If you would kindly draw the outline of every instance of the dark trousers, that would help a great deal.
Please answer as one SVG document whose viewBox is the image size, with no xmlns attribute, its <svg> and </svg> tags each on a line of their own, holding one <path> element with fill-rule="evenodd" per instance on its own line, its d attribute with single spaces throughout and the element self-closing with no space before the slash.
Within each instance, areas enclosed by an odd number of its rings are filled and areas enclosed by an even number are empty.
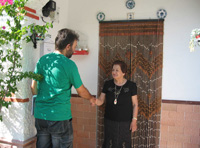
<svg viewBox="0 0 200 148">
<path fill-rule="evenodd" d="M 39 119 L 35 119 L 35 126 L 37 130 L 37 140 L 36 147 L 39 148 L 73 148 L 73 133 L 72 120 L 58 121 L 51 121 Z"/>
<path fill-rule="evenodd" d="M 112 121 L 108 119 L 104 118 L 104 142 L 102 148 L 131 148 L 131 136 L 130 125 L 130 121 L 124 122 Z"/>
</svg>

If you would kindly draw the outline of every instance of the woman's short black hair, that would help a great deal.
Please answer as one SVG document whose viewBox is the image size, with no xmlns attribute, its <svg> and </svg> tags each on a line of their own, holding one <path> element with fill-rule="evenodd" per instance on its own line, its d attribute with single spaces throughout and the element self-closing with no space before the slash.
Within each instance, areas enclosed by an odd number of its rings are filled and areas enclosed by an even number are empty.
<svg viewBox="0 0 200 148">
<path fill-rule="evenodd" d="M 112 67 L 115 65 L 119 65 L 123 73 L 127 73 L 127 66 L 125 62 L 118 60 L 117 60 L 113 62 Z"/>
<path fill-rule="evenodd" d="M 59 30 L 57 35 L 55 39 L 55 48 L 59 50 L 63 50 L 68 44 L 73 45 L 73 43 L 76 39 L 78 42 L 79 38 L 79 36 L 76 32 L 75 34 L 75 31 L 65 28 L 60 30 Z"/>
</svg>

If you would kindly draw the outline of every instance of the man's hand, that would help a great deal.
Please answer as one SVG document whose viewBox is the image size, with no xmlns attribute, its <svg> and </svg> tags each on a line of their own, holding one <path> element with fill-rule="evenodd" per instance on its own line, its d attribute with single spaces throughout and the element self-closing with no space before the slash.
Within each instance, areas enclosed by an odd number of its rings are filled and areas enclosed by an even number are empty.
<svg viewBox="0 0 200 148">
<path fill-rule="evenodd" d="M 97 105 L 96 104 L 96 98 L 94 97 L 93 96 L 90 100 L 90 104 L 93 106 Z"/>
</svg>

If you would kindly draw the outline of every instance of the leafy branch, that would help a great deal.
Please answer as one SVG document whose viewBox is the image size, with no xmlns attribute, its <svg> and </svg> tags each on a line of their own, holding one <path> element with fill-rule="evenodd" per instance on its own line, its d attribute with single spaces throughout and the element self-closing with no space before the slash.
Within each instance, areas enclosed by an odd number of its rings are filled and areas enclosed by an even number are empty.
<svg viewBox="0 0 200 148">
<path fill-rule="evenodd" d="M 22 60 L 20 52 L 22 49 L 21 41 L 24 40 L 28 43 L 29 42 L 31 42 L 31 38 L 29 34 L 33 34 L 34 33 L 39 34 L 44 36 L 48 31 L 48 29 L 53 27 L 51 23 L 46 23 L 46 24 L 42 26 L 33 24 L 27 26 L 23 26 L 21 22 L 25 20 L 25 15 L 27 12 L 24 8 L 24 7 L 28 0 L 18 0 L 14 2 L 11 0 L 1 0 L 0 5 L 0 17 L 2 17 L 6 19 L 6 24 L 5 22 L 4 26 L 0 26 L 0 35 L 1 33 L 0 40 L 0 113 L 3 106 L 4 107 L 8 108 L 8 106 L 12 103 L 4 100 L 6 97 L 10 97 L 18 91 L 17 85 L 19 81 L 20 81 L 25 78 L 33 78 L 39 80 L 41 80 L 43 77 L 30 71 L 28 72 L 23 72 L 22 69 L 22 63 L 21 65 Z M 0 119 L 2 122 L 2 115 L 0 115 Z"/>
</svg>

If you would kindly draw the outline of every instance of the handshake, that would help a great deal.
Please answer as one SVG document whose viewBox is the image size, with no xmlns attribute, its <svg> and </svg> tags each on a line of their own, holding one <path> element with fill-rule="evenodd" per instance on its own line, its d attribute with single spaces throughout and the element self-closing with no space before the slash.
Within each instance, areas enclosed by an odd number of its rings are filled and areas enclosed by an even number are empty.
<svg viewBox="0 0 200 148">
<path fill-rule="evenodd" d="M 105 94 L 103 93 L 101 93 L 99 97 L 99 98 L 92 97 L 88 100 L 90 100 L 90 104 L 93 106 L 98 105 L 96 106 L 100 106 L 104 103 L 105 99 Z"/>
<path fill-rule="evenodd" d="M 96 105 L 97 99 L 98 98 L 93 97 L 91 99 L 90 97 L 90 102 L 91 106 L 96 106 L 97 104 Z"/>
</svg>

